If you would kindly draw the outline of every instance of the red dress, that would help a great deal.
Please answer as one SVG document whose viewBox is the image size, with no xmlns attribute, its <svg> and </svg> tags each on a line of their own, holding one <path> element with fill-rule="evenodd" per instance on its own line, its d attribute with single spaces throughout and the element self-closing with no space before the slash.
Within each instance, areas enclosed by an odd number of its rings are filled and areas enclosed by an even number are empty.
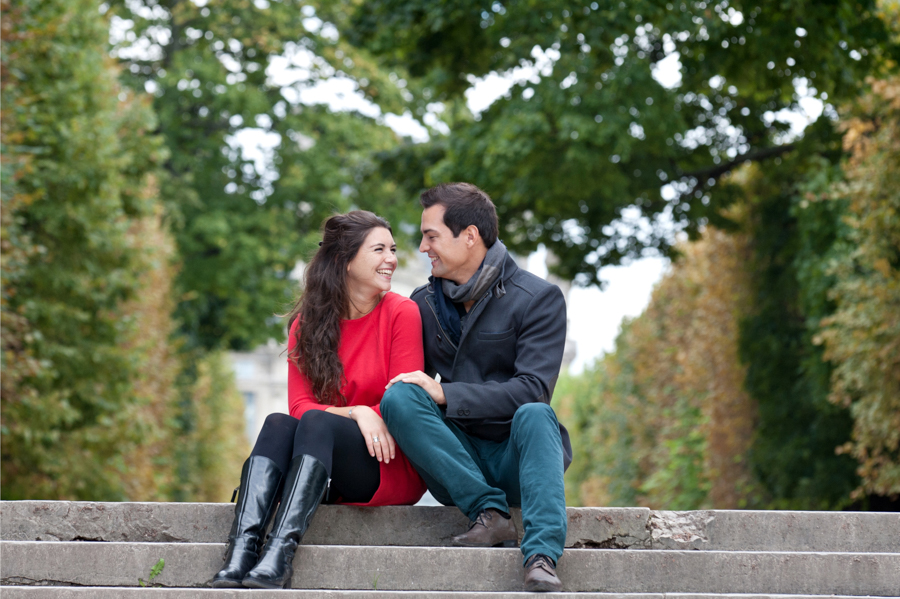
<svg viewBox="0 0 900 599">
<path fill-rule="evenodd" d="M 348 406 L 361 405 L 369 406 L 381 417 L 379 405 L 387 382 L 398 374 L 424 369 L 421 317 L 417 305 L 411 300 L 389 291 L 372 312 L 358 319 L 341 321 L 341 337 L 338 353 L 344 368 L 345 385 L 340 389 L 348 401 Z M 388 463 L 380 462 L 380 485 L 369 502 L 355 505 L 410 505 L 416 503 L 426 491 L 424 482 L 398 447 L 395 458 Z M 298 419 L 307 411 L 313 409 L 324 410 L 333 406 L 320 404 L 312 394 L 309 381 L 289 358 L 288 395 L 290 415 Z M 288 344 L 290 354 L 296 343 L 297 318 L 291 328 Z"/>
</svg>

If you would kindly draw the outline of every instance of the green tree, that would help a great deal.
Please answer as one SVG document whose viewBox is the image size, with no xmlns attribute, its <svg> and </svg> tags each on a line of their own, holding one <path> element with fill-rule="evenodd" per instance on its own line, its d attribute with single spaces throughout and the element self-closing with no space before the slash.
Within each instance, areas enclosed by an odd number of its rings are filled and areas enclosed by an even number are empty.
<svg viewBox="0 0 900 599">
<path fill-rule="evenodd" d="M 315 84 L 332 77 L 346 82 L 387 111 L 403 112 L 402 92 L 389 77 L 318 21 L 311 8 L 296 0 L 199 2 L 184 0 L 111 1 L 113 52 L 123 66 L 123 81 L 132 88 L 150 92 L 159 121 L 158 130 L 169 152 L 159 189 L 166 206 L 166 222 L 174 237 L 179 265 L 174 286 L 180 369 L 171 420 L 183 441 L 174 450 L 174 498 L 212 497 L 196 483 L 209 468 L 209 457 L 192 439 L 212 439 L 206 420 L 210 409 L 236 404 L 224 381 L 210 382 L 210 377 L 227 376 L 217 352 L 224 349 L 248 349 L 268 339 L 284 337 L 283 322 L 273 315 L 284 312 L 296 290 L 289 273 L 319 239 L 319 226 L 327 215 L 356 205 L 373 207 L 369 196 L 385 197 L 379 185 L 369 183 L 364 196 L 359 189 L 366 173 L 373 171 L 371 154 L 392 149 L 397 143 L 396 135 L 368 112 L 335 112 L 304 97 L 315 92 Z M 264 160 L 253 161 L 242 153 L 242 136 L 251 132 L 272 144 Z M 224 395 L 215 399 L 199 389 L 221 390 Z"/>
<path fill-rule="evenodd" d="M 750 294 L 750 278 L 744 267 L 750 253 L 748 237 L 708 228 L 700 241 L 680 246 L 682 256 L 655 289 L 645 313 L 623 325 L 614 353 L 606 355 L 582 376 L 564 378 L 557 392 L 561 419 L 569 426 L 576 457 L 567 475 L 570 502 L 583 505 L 642 505 L 659 509 L 685 509 L 759 507 L 764 499 L 755 482 L 748 460 L 756 416 L 756 405 L 743 388 L 746 369 L 738 360 L 737 345 L 740 318 L 747 311 Z"/>
<path fill-rule="evenodd" d="M 418 168 L 428 168 L 427 183 L 463 178 L 479 183 L 497 199 L 508 245 L 523 253 L 544 242 L 560 259 L 558 273 L 596 283 L 599 263 L 615 263 L 650 248 L 668 250 L 672 221 L 695 237 L 703 223 L 732 226 L 721 210 L 740 192 L 722 177 L 744 162 L 770 162 L 797 147 L 776 115 L 783 109 L 797 109 L 803 88 L 813 97 L 839 103 L 856 96 L 865 74 L 898 51 L 872 0 L 823 3 L 806 1 L 770 6 L 757 3 L 662 0 L 584 2 L 579 4 L 548 0 L 521 3 L 469 0 L 424 3 L 401 0 L 379 0 L 361 3 L 334 0 L 322 3 L 321 14 L 358 45 L 372 52 L 391 68 L 408 74 L 417 114 L 424 114 L 429 102 L 444 101 L 451 105 L 450 136 L 433 141 L 438 151 Z M 472 76 L 511 72 L 520 67 L 527 69 L 507 94 L 475 119 L 461 117 L 458 104 Z M 658 64 L 677 53 L 681 65 L 679 85 L 665 88 L 653 75 Z M 831 122 L 824 115 L 819 127 L 810 128 L 804 152 L 818 152 L 817 138 L 831 136 Z M 646 228 L 628 217 L 623 225 L 612 224 L 635 206 L 653 225 Z"/>
<path fill-rule="evenodd" d="M 385 0 L 365 3 L 325 2 L 323 11 L 354 41 L 394 68 L 406 67 L 421 112 L 429 102 L 446 101 L 451 108 L 450 135 L 431 144 L 426 182 L 465 178 L 484 186 L 497 199 L 507 243 L 523 253 L 544 242 L 560 259 L 558 273 L 585 283 L 597 282 L 598 266 L 641 254 L 649 248 L 669 251 L 672 223 L 695 239 L 706 224 L 733 231 L 741 224 L 749 236 L 747 267 L 752 269 L 739 335 L 741 358 L 747 369 L 746 388 L 758 405 L 759 436 L 743 458 L 772 505 L 816 508 L 842 506 L 857 483 L 852 460 L 833 451 L 850 437 L 850 413 L 828 401 L 831 370 L 812 338 L 836 306 L 828 293 L 835 280 L 827 264 L 840 254 L 842 206 L 803 206 L 804 196 L 840 180 L 841 149 L 832 107 L 856 99 L 868 74 L 894 68 L 899 46 L 876 1 L 804 2 L 768 6 L 753 2 L 666 1 L 565 3 L 554 1 L 515 3 L 466 0 L 438 3 Z M 676 432 L 668 441 L 689 444 L 670 448 L 664 434 L 655 438 L 670 457 L 687 456 L 680 474 L 642 464 L 641 489 L 673 492 L 695 503 L 709 475 L 709 435 L 702 444 Z M 474 119 L 459 115 L 458 102 L 471 79 L 493 72 L 510 74 L 524 66 L 510 92 Z M 789 132 L 780 111 L 798 109 L 803 94 L 825 101 L 826 111 L 800 135 Z M 688 389 L 674 385 L 668 408 L 674 420 L 708 426 L 708 414 L 678 394 Z M 678 54 L 681 81 L 669 88 L 657 81 L 657 66 Z M 763 165 L 748 186 L 728 175 L 747 162 Z M 740 199 L 750 212 L 740 224 L 728 208 Z M 688 324 L 679 334 L 691 337 Z"/>
<path fill-rule="evenodd" d="M 846 180 L 836 183 L 832 195 L 811 195 L 810 201 L 827 204 L 848 205 L 843 217 L 846 226 L 838 245 L 842 251 L 828 264 L 828 274 L 836 280 L 828 293 L 836 308 L 833 314 L 822 321 L 822 331 L 816 341 L 825 345 L 824 357 L 832 363 L 830 400 L 849 409 L 853 417 L 853 438 L 842 449 L 857 459 L 862 484 L 857 494 L 900 495 L 900 80 L 892 78 L 873 82 L 872 91 L 853 105 L 844 124 L 844 147 L 851 153 L 846 165 Z"/>
<path fill-rule="evenodd" d="M 628 488 L 636 502 L 654 506 L 772 507 L 786 509 L 836 509 L 871 494 L 891 496 L 897 489 L 897 328 L 898 302 L 896 278 L 897 234 L 895 112 L 897 93 L 891 80 L 879 82 L 857 103 L 841 126 L 850 157 L 842 168 L 842 149 L 835 137 L 822 154 L 789 153 L 779 169 L 746 168 L 730 181 L 744 190 L 747 199 L 728 215 L 743 231 L 726 234 L 708 227 L 701 240 L 680 247 L 681 257 L 655 291 L 648 310 L 622 330 L 615 354 L 607 355 L 585 381 L 563 387 L 563 419 L 570 417 L 577 446 L 587 455 L 570 473 L 574 499 L 617 505 Z"/>
<path fill-rule="evenodd" d="M 107 54 L 108 21 L 91 2 L 3 2 L 2 93 L 2 311 L 2 498 L 122 500 L 228 499 L 229 472 L 237 472 L 245 451 L 242 402 L 220 354 L 201 355 L 198 378 L 179 386 L 178 375 L 187 366 L 174 332 L 172 286 L 178 263 L 173 241 L 163 224 L 157 177 L 165 153 L 159 137 L 150 133 L 157 125 L 147 96 L 134 96 L 118 82 L 119 72 Z M 186 436 L 178 423 L 182 395 L 203 420 Z M 180 465 L 187 482 L 175 475 Z"/>
<path fill-rule="evenodd" d="M 182 0 L 112 1 L 115 55 L 122 61 L 126 84 L 152 93 L 161 133 L 170 154 L 160 186 L 182 264 L 175 283 L 179 298 L 175 313 L 188 350 L 245 349 L 284 335 L 282 323 L 271 315 L 282 312 L 295 291 L 288 275 L 299 258 L 315 246 L 321 221 L 329 214 L 361 203 L 358 181 L 370 167 L 372 152 L 390 150 L 397 142 L 395 134 L 376 119 L 356 111 L 335 113 L 323 106 L 301 102 L 301 95 L 313 93 L 314 84 L 330 77 L 341 79 L 380 103 L 383 109 L 402 112 L 401 90 L 359 52 L 354 52 L 298 0 L 233 0 L 211 3 Z M 273 146 L 264 166 L 247 159 L 239 149 L 239 137 L 250 129 L 272 140 Z"/>
<path fill-rule="evenodd" d="M 189 435 L 180 442 L 178 450 L 188 454 L 188 459 L 179 463 L 186 466 L 188 476 L 180 478 L 176 496 L 181 495 L 192 501 L 211 502 L 228 502 L 234 488 L 239 482 L 241 466 L 249 451 L 245 435 L 244 401 L 237 389 L 228 356 L 222 351 L 207 353 L 199 364 L 196 382 L 190 390 L 192 402 L 197 417 Z"/>
<path fill-rule="evenodd" d="M 781 169 L 759 169 L 746 185 L 750 213 L 748 230 L 752 239 L 752 256 L 746 263 L 752 275 L 752 305 L 741 324 L 740 355 L 747 367 L 746 388 L 758 404 L 759 422 L 750 459 L 757 477 L 772 499 L 772 507 L 783 509 L 835 509 L 848 503 L 851 490 L 858 485 L 852 458 L 835 454 L 835 449 L 849 439 L 852 422 L 848 411 L 828 401 L 831 371 L 821 349 L 812 342 L 822 320 L 835 309 L 827 294 L 835 279 L 827 274 L 827 265 L 842 251 L 836 244 L 841 235 L 843 207 L 837 203 L 808 202 L 808 196 L 823 193 L 842 176 L 839 164 L 842 152 L 837 137 L 829 146 L 830 154 L 811 155 L 799 152 L 786 156 Z"/>
<path fill-rule="evenodd" d="M 135 446 L 124 444 L 120 453 L 124 466 L 123 482 L 125 496 L 132 500 L 149 501 L 168 501 L 174 497 L 174 451 L 184 442 L 174 425 L 173 418 L 178 392 L 176 381 L 181 366 L 177 344 L 172 339 L 174 330 L 172 286 L 176 265 L 172 238 L 162 225 L 161 206 L 157 203 L 156 212 L 132 223 L 130 233 L 143 259 L 138 291 L 118 309 L 118 318 L 134 323 L 131 332 L 120 345 L 120 352 L 135 356 L 135 367 L 131 380 L 131 394 L 123 407 L 130 421 L 135 423 Z M 152 179 L 146 193 L 155 198 L 157 191 Z"/>
<path fill-rule="evenodd" d="M 582 506 L 618 506 L 623 507 L 639 505 L 638 494 L 642 476 L 638 448 L 646 433 L 639 416 L 643 403 L 638 397 L 634 372 L 634 353 L 630 345 L 630 324 L 623 322 L 623 332 L 617 337 L 615 352 L 604 356 L 579 376 L 562 375 L 554 394 L 553 403 L 559 417 L 569 431 L 573 449 L 573 461 L 566 473 L 567 505 Z"/>
<path fill-rule="evenodd" d="M 119 317 L 119 308 L 140 290 L 140 274 L 145 268 L 130 227 L 152 212 L 153 198 L 144 193 L 148 175 L 163 157 L 158 139 L 143 133 L 156 127 L 149 107 L 123 90 L 117 82 L 117 73 L 104 51 L 107 24 L 90 1 L 3 3 L 2 73 L 3 209 L 3 356 L 2 497 L 109 499 L 124 498 L 124 455 L 138 443 L 140 422 L 131 421 L 129 408 L 140 355 L 119 349 L 130 337 L 134 322 Z"/>
</svg>

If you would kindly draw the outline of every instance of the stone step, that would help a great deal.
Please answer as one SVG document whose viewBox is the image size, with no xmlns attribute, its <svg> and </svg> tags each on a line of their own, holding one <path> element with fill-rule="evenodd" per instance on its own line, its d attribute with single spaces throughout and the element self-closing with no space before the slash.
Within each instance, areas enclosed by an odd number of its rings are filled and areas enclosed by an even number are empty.
<svg viewBox="0 0 900 599">
<path fill-rule="evenodd" d="M 565 546 L 573 548 L 692 549 L 723 551 L 799 551 L 900 553 L 900 513 L 852 512 L 812 512 L 716 510 L 685 512 L 652 511 L 645 508 L 568 508 L 569 528 Z M 0 539 L 11 541 L 51 540 L 56 541 L 84 540 L 88 541 L 220 543 L 226 540 L 233 515 L 233 504 L 189 503 L 115 503 L 40 501 L 0 501 Z M 312 545 L 448 546 L 450 537 L 466 529 L 468 521 L 455 507 L 396 506 L 372 508 L 345 506 L 320 506 L 304 541 Z M 512 510 L 521 534 L 522 529 L 519 509 Z"/>
<path fill-rule="evenodd" d="M 832 553 L 713 551 L 634 551 L 591 549 L 568 549 L 559 563 L 558 571 L 567 592 L 656 593 L 734 593 L 875 596 L 900 596 L 900 553 Z M 293 587 L 306 589 L 513 592 L 522 590 L 522 554 L 516 549 L 489 549 L 429 547 L 387 547 L 303 545 L 296 554 Z M 0 544 L 0 585 L 64 585 L 134 587 L 162 557 L 166 567 L 153 582 L 168 587 L 202 587 L 222 563 L 223 545 L 187 543 L 118 543 L 5 541 Z"/>
<path fill-rule="evenodd" d="M 3 587 L 4 599 L 213 599 L 248 599 L 247 589 L 205 589 L 71 587 Z M 504 593 L 470 592 L 366 591 L 305 590 L 253 590 L 252 599 L 535 599 L 534 593 L 514 592 Z M 852 596 L 820 595 L 727 594 L 637 593 L 559 593 L 552 595 L 553 599 L 860 599 Z"/>
</svg>

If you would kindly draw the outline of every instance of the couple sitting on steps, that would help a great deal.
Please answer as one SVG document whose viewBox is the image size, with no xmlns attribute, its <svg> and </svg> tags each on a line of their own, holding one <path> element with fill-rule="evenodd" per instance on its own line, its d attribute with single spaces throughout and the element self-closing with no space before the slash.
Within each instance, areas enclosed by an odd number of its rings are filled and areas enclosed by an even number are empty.
<svg viewBox="0 0 900 599">
<path fill-rule="evenodd" d="M 563 476 L 572 454 L 568 436 L 549 405 L 561 364 L 566 334 L 565 301 L 559 288 L 519 268 L 498 238 L 497 210 L 488 195 L 471 183 L 439 185 L 422 193 L 421 250 L 431 259 L 432 277 L 408 299 L 390 292 L 392 275 L 397 266 L 396 249 L 388 222 L 364 210 L 331 217 L 324 224 L 323 239 L 304 276 L 304 292 L 289 315 L 289 415 L 269 415 L 241 475 L 240 490 L 222 569 L 211 581 L 213 587 L 290 588 L 293 556 L 320 502 L 370 506 L 414 504 L 427 488 L 441 504 L 457 506 L 472 521 L 468 530 L 452 538 L 453 545 L 467 547 L 515 547 L 519 538 L 509 507 L 521 506 L 524 531 L 521 544 L 526 591 L 560 591 L 562 586 L 554 568 L 564 549 L 567 526 Z M 263 536 L 274 511 L 274 521 L 268 537 Z"/>
</svg>

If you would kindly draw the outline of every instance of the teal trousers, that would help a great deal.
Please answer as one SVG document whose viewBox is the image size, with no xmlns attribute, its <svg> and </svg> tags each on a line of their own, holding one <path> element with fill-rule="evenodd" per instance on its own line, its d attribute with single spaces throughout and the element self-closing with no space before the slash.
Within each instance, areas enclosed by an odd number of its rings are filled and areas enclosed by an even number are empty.
<svg viewBox="0 0 900 599">
<path fill-rule="evenodd" d="M 509 438 L 498 442 L 472 437 L 450 420 L 424 390 L 417 385 L 398 383 L 386 391 L 380 406 L 385 423 L 401 449 L 422 477 L 434 497 L 444 505 L 455 505 L 473 521 L 482 510 L 493 508 L 508 513 L 510 506 L 521 506 L 524 531 L 521 547 L 523 561 L 540 552 L 557 561 L 563 552 L 567 528 L 563 474 L 564 470 L 563 453 L 558 421 L 552 409 L 545 403 L 524 404 L 515 412 Z"/>
</svg>

